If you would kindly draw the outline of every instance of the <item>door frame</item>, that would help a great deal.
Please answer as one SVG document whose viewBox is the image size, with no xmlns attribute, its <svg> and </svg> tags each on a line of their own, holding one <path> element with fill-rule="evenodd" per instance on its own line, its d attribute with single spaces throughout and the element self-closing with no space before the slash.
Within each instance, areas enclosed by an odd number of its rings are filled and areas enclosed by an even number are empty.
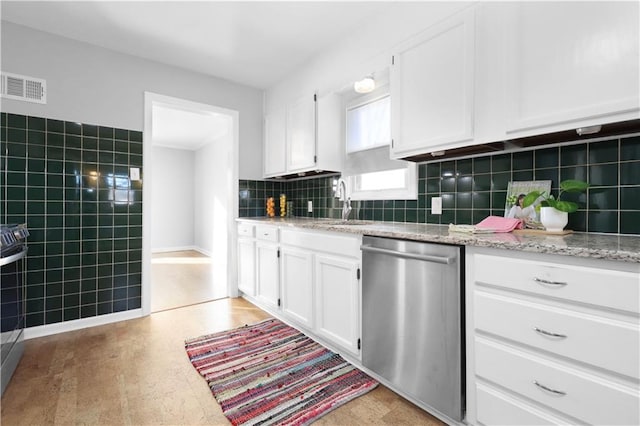
<svg viewBox="0 0 640 426">
<path fill-rule="evenodd" d="M 220 167 L 225 167 L 230 170 L 226 175 L 228 179 L 224 182 L 225 188 L 227 211 L 225 223 L 228 237 L 226 247 L 227 266 L 226 270 L 227 282 L 227 292 L 229 297 L 236 297 L 238 293 L 235 277 L 237 276 L 237 263 L 235 221 L 238 210 L 238 206 L 239 112 L 234 110 L 145 91 L 144 96 L 143 165 L 143 195 L 142 280 L 142 316 L 151 314 L 151 296 L 152 292 L 151 279 L 151 233 L 152 213 L 153 163 L 152 159 L 153 139 L 152 129 L 153 117 L 152 111 L 155 104 L 183 109 L 222 114 L 232 117 L 232 142 L 223 155 L 215 156 L 221 160 Z M 228 157 L 232 159 L 229 165 Z"/>
</svg>

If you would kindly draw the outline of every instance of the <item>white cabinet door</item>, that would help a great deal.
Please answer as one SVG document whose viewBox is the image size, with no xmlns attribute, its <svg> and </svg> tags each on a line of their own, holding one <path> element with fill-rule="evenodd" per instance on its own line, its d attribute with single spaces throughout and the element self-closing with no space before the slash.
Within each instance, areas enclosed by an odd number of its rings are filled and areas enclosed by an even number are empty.
<svg viewBox="0 0 640 426">
<path fill-rule="evenodd" d="M 299 99 L 289 105 L 287 109 L 286 122 L 287 158 L 287 172 L 294 172 L 305 169 L 312 168 L 316 162 L 316 95 L 310 94 Z"/>
<path fill-rule="evenodd" d="M 282 299 L 281 307 L 284 315 L 288 316 L 292 320 L 309 329 L 313 329 L 313 257 L 310 252 L 298 249 L 283 247 L 281 251 L 282 281 Z"/>
<path fill-rule="evenodd" d="M 249 296 L 255 296 L 255 240 L 248 238 L 238 238 L 238 289 Z"/>
<path fill-rule="evenodd" d="M 256 241 L 256 269 L 257 291 L 257 298 L 268 307 L 278 309 L 280 295 L 279 288 L 279 269 L 278 246 L 274 244 Z"/>
<path fill-rule="evenodd" d="M 455 145 L 459 146 L 472 140 L 473 136 L 474 50 L 474 11 L 467 11 L 433 27 L 403 45 L 393 56 L 393 64 L 391 68 L 391 82 L 392 158 L 399 158 L 441 150 Z"/>
<path fill-rule="evenodd" d="M 359 279 L 358 275 L 359 265 L 358 261 L 327 255 L 318 255 L 315 258 L 316 292 L 316 304 L 317 314 L 316 329 L 318 334 L 355 355 L 359 356 L 360 322 Z"/>
<path fill-rule="evenodd" d="M 265 116 L 264 121 L 264 175 L 267 177 L 281 175 L 286 172 L 286 118 L 285 107 L 274 110 Z"/>
<path fill-rule="evenodd" d="M 640 82 L 639 63 L 639 2 L 517 2 L 513 4 L 512 17 L 508 20 L 507 43 L 507 132 L 525 131 L 524 136 L 574 128 L 580 125 L 611 122 L 638 118 Z"/>
</svg>

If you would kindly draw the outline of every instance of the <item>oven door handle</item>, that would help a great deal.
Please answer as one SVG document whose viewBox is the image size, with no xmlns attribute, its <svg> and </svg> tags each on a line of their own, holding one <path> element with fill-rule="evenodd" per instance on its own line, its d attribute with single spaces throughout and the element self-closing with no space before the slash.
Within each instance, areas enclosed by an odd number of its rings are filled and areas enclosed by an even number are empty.
<svg viewBox="0 0 640 426">
<path fill-rule="evenodd" d="M 13 255 L 9 256 L 5 258 L 0 258 L 0 266 L 4 266 L 17 261 L 25 257 L 27 253 L 28 248 L 24 247 L 22 251 Z"/>
<path fill-rule="evenodd" d="M 410 253 L 387 249 L 375 247 L 365 244 L 360 247 L 363 252 L 370 252 L 382 254 L 397 257 L 416 260 L 425 261 L 443 264 L 451 264 L 455 261 L 455 257 L 446 257 L 429 255 L 419 254 Z"/>
</svg>

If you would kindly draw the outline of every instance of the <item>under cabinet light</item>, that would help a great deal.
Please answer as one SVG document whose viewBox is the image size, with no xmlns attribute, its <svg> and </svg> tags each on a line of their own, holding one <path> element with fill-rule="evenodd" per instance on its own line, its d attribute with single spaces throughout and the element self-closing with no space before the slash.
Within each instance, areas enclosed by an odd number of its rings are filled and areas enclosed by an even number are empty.
<svg viewBox="0 0 640 426">
<path fill-rule="evenodd" d="M 358 93 L 368 93 L 374 90 L 376 85 L 373 76 L 370 75 L 354 83 L 354 90 Z"/>
</svg>

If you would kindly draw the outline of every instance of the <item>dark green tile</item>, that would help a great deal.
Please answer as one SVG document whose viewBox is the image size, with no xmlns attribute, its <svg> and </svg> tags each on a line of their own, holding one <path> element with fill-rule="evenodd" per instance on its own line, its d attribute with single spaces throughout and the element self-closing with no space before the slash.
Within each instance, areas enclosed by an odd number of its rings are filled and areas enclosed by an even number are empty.
<svg viewBox="0 0 640 426">
<path fill-rule="evenodd" d="M 445 178 L 447 177 L 451 177 L 455 176 L 455 161 L 447 161 L 441 163 L 441 177 Z"/>
<path fill-rule="evenodd" d="M 109 314 L 113 312 L 112 307 L 112 303 L 113 302 L 109 301 L 104 303 L 99 303 L 97 306 L 97 311 L 98 315 L 100 315 Z"/>
<path fill-rule="evenodd" d="M 456 194 L 454 193 L 444 193 L 442 194 L 441 195 L 442 201 L 442 205 L 443 209 L 455 209 L 456 205 Z"/>
<path fill-rule="evenodd" d="M 27 153 L 27 145 L 24 143 L 13 143 L 9 142 L 11 143 L 7 143 L 7 155 L 10 157 L 14 157 L 25 158 Z"/>
<path fill-rule="evenodd" d="M 529 181 L 533 180 L 534 172 L 533 170 L 517 170 L 519 171 L 514 170 L 512 174 L 512 180 L 515 181 Z"/>
<path fill-rule="evenodd" d="M 456 191 L 461 192 L 470 192 L 473 188 L 473 177 L 471 176 L 459 176 L 455 178 L 457 182 L 456 185 Z"/>
<path fill-rule="evenodd" d="M 116 127 L 114 134 L 115 139 L 126 140 L 128 141 L 129 137 L 129 133 L 128 130 L 121 129 L 117 129 Z"/>
<path fill-rule="evenodd" d="M 620 188 L 620 210 L 640 210 L 640 186 L 635 187 L 624 187 Z"/>
<path fill-rule="evenodd" d="M 129 133 L 129 139 L 130 141 L 141 142 L 139 143 L 143 142 L 143 133 L 138 131 L 134 131 L 130 130 Z"/>
<path fill-rule="evenodd" d="M 49 119 L 47 119 L 47 132 L 49 132 L 64 133 L 65 125 L 64 121 Z"/>
<path fill-rule="evenodd" d="M 98 139 L 90 137 L 83 137 L 82 142 L 82 149 L 85 150 L 94 150 L 94 151 L 98 149 Z"/>
<path fill-rule="evenodd" d="M 587 166 L 575 166 L 571 167 L 564 167 L 560 168 L 560 181 L 571 179 L 576 180 L 587 181 L 587 170 L 588 170 Z"/>
<path fill-rule="evenodd" d="M 426 193 L 440 193 L 441 189 L 441 180 L 438 176 L 438 178 L 428 178 L 426 181 Z"/>
<path fill-rule="evenodd" d="M 23 144 L 27 142 L 27 134 L 26 130 L 22 129 L 17 129 L 9 128 L 7 131 L 7 141 L 10 142 L 21 143 Z"/>
<path fill-rule="evenodd" d="M 495 191 L 491 192 L 491 203 L 492 209 L 504 209 L 504 208 L 506 204 L 506 196 L 507 192 L 505 191 Z"/>
<path fill-rule="evenodd" d="M 591 210 L 617 210 L 618 206 L 618 188 L 589 188 L 588 193 L 588 208 Z"/>
<path fill-rule="evenodd" d="M 125 299 L 121 299 L 123 300 L 114 300 L 113 305 L 113 312 L 118 312 L 127 310 L 127 300 Z"/>
<path fill-rule="evenodd" d="M 46 163 L 46 169 L 47 173 L 51 173 L 62 174 L 64 173 L 64 161 L 56 160 L 50 160 L 48 159 Z"/>
<path fill-rule="evenodd" d="M 82 138 L 78 136 L 69 135 L 65 135 L 65 148 L 70 149 L 68 148 L 75 149 L 82 149 Z"/>
<path fill-rule="evenodd" d="M 455 177 L 445 177 L 447 178 L 442 178 L 440 182 L 440 190 L 443 192 L 453 192 L 455 191 L 455 187 L 456 181 Z"/>
<path fill-rule="evenodd" d="M 589 144 L 589 163 L 592 164 L 602 163 L 617 162 L 618 160 L 618 138 L 613 140 L 596 142 Z"/>
<path fill-rule="evenodd" d="M 96 137 L 98 136 L 98 126 L 94 125 L 83 124 L 82 127 L 82 132 L 83 136 L 87 136 Z"/>
<path fill-rule="evenodd" d="M 80 310 L 79 306 L 75 305 L 77 306 L 65 308 L 63 311 L 63 319 L 64 321 L 68 321 L 75 320 L 80 318 Z M 67 305 L 65 304 L 65 306 L 69 306 Z"/>
<path fill-rule="evenodd" d="M 583 232 L 587 232 L 587 212 L 580 210 L 579 211 L 569 214 L 567 227 L 566 228 L 574 231 Z"/>
<path fill-rule="evenodd" d="M 456 222 L 454 223 L 461 224 L 472 224 L 472 211 L 470 210 L 458 209 L 460 210 L 456 210 Z"/>
<path fill-rule="evenodd" d="M 511 154 L 502 154 L 500 155 L 495 155 L 491 157 L 491 161 L 492 173 L 511 172 Z"/>
<path fill-rule="evenodd" d="M 29 130 L 27 133 L 27 140 L 28 144 L 33 145 L 44 146 L 46 143 L 46 133 L 41 131 Z M 31 149 L 30 147 L 30 151 L 31 153 Z"/>
<path fill-rule="evenodd" d="M 633 234 L 637 235 L 640 234 L 640 212 L 635 211 L 631 212 L 624 212 L 624 211 L 620 213 L 620 234 Z"/>
<path fill-rule="evenodd" d="M 456 223 L 456 217 L 455 213 L 456 211 L 452 209 L 443 209 L 442 214 L 441 216 L 440 214 L 440 222 L 438 223 L 445 224 Z"/>
<path fill-rule="evenodd" d="M 491 175 L 489 174 L 481 174 L 479 175 L 475 175 L 473 181 L 473 190 L 476 191 L 486 191 L 491 189 Z"/>
<path fill-rule="evenodd" d="M 640 161 L 633 161 L 631 162 L 624 162 L 620 163 L 620 185 L 640 185 Z"/>
<path fill-rule="evenodd" d="M 479 210 L 474 209 L 472 212 L 472 224 L 476 224 L 480 222 L 487 217 L 491 215 L 491 211 L 487 209 Z"/>
<path fill-rule="evenodd" d="M 472 194 L 469 192 L 458 192 L 456 195 L 456 209 L 471 209 L 472 205 Z"/>
<path fill-rule="evenodd" d="M 621 139 L 621 146 L 620 159 L 621 161 L 634 160 L 640 160 L 640 136 L 636 136 L 634 137 Z"/>
<path fill-rule="evenodd" d="M 595 210 L 588 212 L 588 232 L 617 233 L 618 231 L 618 211 L 601 211 Z"/>
<path fill-rule="evenodd" d="M 465 159 L 463 160 L 457 160 L 456 163 L 456 174 L 459 175 L 471 175 L 473 171 L 473 168 L 472 159 Z"/>
<path fill-rule="evenodd" d="M 570 166 L 587 164 L 587 144 L 580 144 L 576 145 L 564 146 L 560 147 L 561 157 L 561 166 Z"/>
<path fill-rule="evenodd" d="M 504 172 L 502 173 L 496 173 L 492 174 L 492 180 L 491 191 L 502 191 L 507 189 L 508 183 L 512 179 L 511 172 Z"/>
<path fill-rule="evenodd" d="M 8 115 L 7 113 L 7 127 L 25 129 L 27 126 L 27 117 L 23 115 L 13 114 L 9 113 Z"/>
<path fill-rule="evenodd" d="M 51 324 L 58 323 L 63 321 L 63 312 L 61 309 L 55 310 L 51 310 L 47 309 L 45 313 L 45 324 Z"/>
<path fill-rule="evenodd" d="M 589 182 L 591 186 L 613 186 L 618 184 L 618 163 L 614 163 L 610 164 L 590 165 L 589 168 Z"/>
<path fill-rule="evenodd" d="M 553 168 L 549 169 L 536 169 L 534 172 L 534 180 L 552 180 L 552 188 L 556 188 L 559 183 L 559 168 Z"/>
<path fill-rule="evenodd" d="M 487 156 L 486 157 L 482 157 L 476 158 L 473 159 L 473 170 L 475 174 L 482 173 L 487 173 L 491 172 L 491 157 Z"/>
<path fill-rule="evenodd" d="M 548 148 L 536 150 L 534 156 L 534 166 L 536 169 L 558 167 L 559 157 L 559 150 L 558 146 L 553 148 Z"/>
<path fill-rule="evenodd" d="M 67 121 L 66 123 L 65 121 L 65 133 L 67 134 L 80 135 L 82 134 L 82 126 L 80 123 Z"/>
<path fill-rule="evenodd" d="M 99 137 L 102 138 L 108 138 L 113 139 L 114 135 L 114 129 L 109 127 L 107 127 L 99 126 L 98 133 Z"/>
<path fill-rule="evenodd" d="M 27 117 L 27 127 L 29 130 L 33 130 L 46 131 L 46 121 L 44 118 L 34 117 Z"/>
<path fill-rule="evenodd" d="M 513 153 L 512 160 L 512 165 L 514 172 L 517 170 L 528 170 L 533 169 L 533 151 L 526 151 L 520 152 Z"/>
<path fill-rule="evenodd" d="M 56 147 L 61 148 L 65 146 L 65 137 L 63 134 L 53 133 L 48 133 L 47 136 L 47 147 Z"/>
<path fill-rule="evenodd" d="M 37 313 L 27 313 L 26 320 L 26 326 L 29 327 L 35 327 L 39 326 L 44 325 L 44 312 L 39 312 Z"/>
<path fill-rule="evenodd" d="M 489 209 L 491 206 L 491 192 L 474 192 L 472 196 L 472 203 L 473 209 Z"/>
</svg>

